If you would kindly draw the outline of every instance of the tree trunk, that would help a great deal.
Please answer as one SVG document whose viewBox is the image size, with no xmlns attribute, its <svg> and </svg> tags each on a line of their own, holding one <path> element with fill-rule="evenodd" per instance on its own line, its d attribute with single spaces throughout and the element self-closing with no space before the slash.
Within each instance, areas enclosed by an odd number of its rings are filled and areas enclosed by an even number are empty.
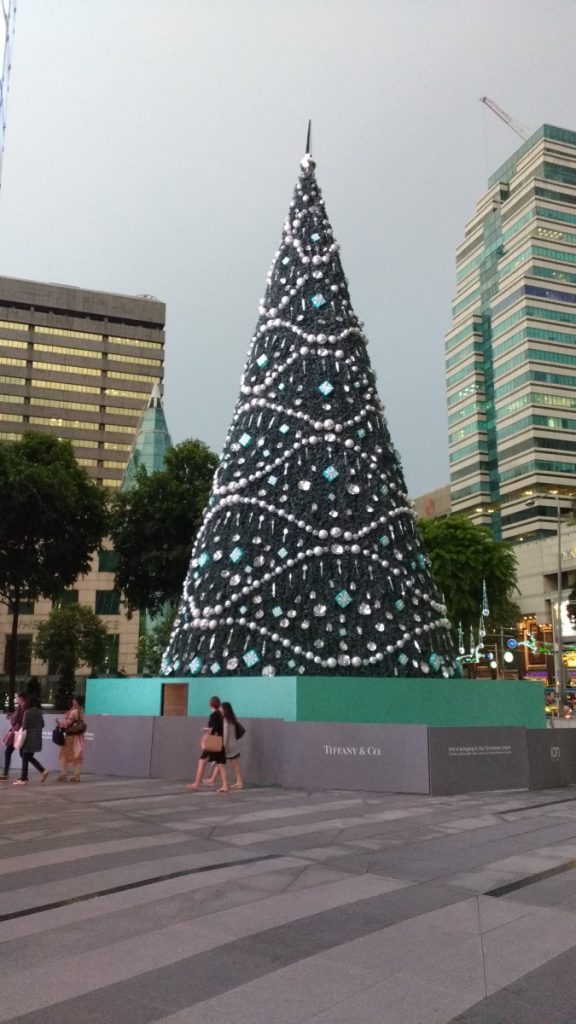
<svg viewBox="0 0 576 1024">
<path fill-rule="evenodd" d="M 11 713 L 14 709 L 16 682 L 17 660 L 17 644 L 19 617 L 20 594 L 18 590 L 14 595 L 11 603 L 12 611 L 11 646 L 9 664 L 9 676 L 8 697 L 9 701 L 8 708 Z"/>
</svg>

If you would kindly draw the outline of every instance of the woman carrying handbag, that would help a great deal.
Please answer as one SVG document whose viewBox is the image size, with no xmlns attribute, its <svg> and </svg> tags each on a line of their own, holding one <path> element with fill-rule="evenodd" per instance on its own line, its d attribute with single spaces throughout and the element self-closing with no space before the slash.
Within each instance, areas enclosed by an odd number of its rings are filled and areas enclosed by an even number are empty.
<svg viewBox="0 0 576 1024">
<path fill-rule="evenodd" d="M 202 752 L 199 758 L 195 780 L 186 787 L 190 791 L 198 791 L 206 765 L 209 762 L 213 764 L 221 780 L 221 786 L 218 792 L 223 793 L 228 791 L 228 786 L 225 767 L 226 763 L 226 755 L 223 742 L 224 727 L 220 699 L 215 696 L 209 700 L 210 716 L 201 741 Z"/>
<path fill-rule="evenodd" d="M 33 695 L 29 695 L 26 700 L 26 706 L 21 727 L 23 738 L 19 749 L 22 763 L 21 777 L 13 783 L 14 787 L 28 784 L 29 765 L 32 764 L 41 776 L 40 782 L 44 782 L 49 774 L 34 755 L 42 750 L 42 732 L 44 725 L 44 720 L 39 700 Z M 13 745 L 18 746 L 18 741 Z"/>
<path fill-rule="evenodd" d="M 56 727 L 65 730 L 65 740 L 64 745 L 60 747 L 58 754 L 60 770 L 56 780 L 60 782 L 68 780 L 68 766 L 72 766 L 72 774 L 69 781 L 76 783 L 80 782 L 80 771 L 85 743 L 84 736 L 86 729 L 82 707 L 78 698 L 73 696 L 72 704 L 63 721 L 56 720 Z"/>
</svg>

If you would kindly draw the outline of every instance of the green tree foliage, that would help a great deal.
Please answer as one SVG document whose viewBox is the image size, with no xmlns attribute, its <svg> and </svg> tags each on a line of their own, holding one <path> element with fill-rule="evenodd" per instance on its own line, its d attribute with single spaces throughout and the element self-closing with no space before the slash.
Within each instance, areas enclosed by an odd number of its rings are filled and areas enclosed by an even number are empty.
<svg viewBox="0 0 576 1024">
<path fill-rule="evenodd" d="M 135 485 L 128 491 L 115 494 L 112 499 L 110 535 L 118 558 L 116 585 L 122 592 L 129 609 L 147 610 L 151 613 L 160 611 L 166 603 L 174 604 L 178 600 L 189 564 L 193 540 L 201 522 L 203 511 L 209 495 L 213 476 L 219 459 L 205 444 L 197 440 L 187 440 L 166 452 L 164 469 L 149 475 L 143 466 L 136 475 Z"/>
<path fill-rule="evenodd" d="M 168 645 L 176 613 L 176 606 L 169 606 L 162 617 L 156 620 L 150 631 L 140 636 L 138 646 L 138 659 L 139 671 L 148 676 L 156 676 L 160 675 L 162 656 Z"/>
<path fill-rule="evenodd" d="M 419 528 L 439 589 L 443 592 L 449 618 L 455 630 L 460 622 L 466 632 L 471 627 L 477 629 L 482 605 L 482 582 L 486 581 L 490 612 L 489 621 L 496 626 L 509 626 L 517 621 L 519 610 L 513 598 L 517 589 L 517 561 L 513 548 L 504 542 L 496 541 L 488 528 L 476 525 L 465 516 L 453 515 L 443 519 L 423 519 L 419 521 Z"/>
<path fill-rule="evenodd" d="M 67 707 L 75 686 L 75 671 L 82 662 L 97 669 L 104 663 L 107 651 L 107 641 L 108 631 L 106 626 L 90 607 L 77 604 L 68 604 L 53 609 L 46 621 L 42 622 L 38 628 L 34 645 L 34 655 L 49 664 L 59 677 L 59 684 L 56 696 L 57 707 Z"/>
<path fill-rule="evenodd" d="M 48 435 L 29 432 L 17 441 L 0 443 L 0 601 L 8 606 L 13 614 L 9 690 L 9 705 L 13 706 L 16 669 L 16 647 L 20 604 L 23 599 L 55 598 L 80 575 L 89 571 L 92 552 L 98 547 L 107 528 L 106 493 L 92 481 L 76 461 L 71 444 Z"/>
</svg>

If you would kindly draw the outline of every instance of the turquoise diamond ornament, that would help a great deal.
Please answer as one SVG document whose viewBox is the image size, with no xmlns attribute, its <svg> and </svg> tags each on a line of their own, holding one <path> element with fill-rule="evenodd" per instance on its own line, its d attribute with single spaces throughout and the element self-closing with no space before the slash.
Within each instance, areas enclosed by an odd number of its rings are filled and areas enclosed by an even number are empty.
<svg viewBox="0 0 576 1024">
<path fill-rule="evenodd" d="M 240 445 L 245 448 L 250 444 L 252 440 L 252 436 L 247 433 L 243 433 L 239 440 Z"/>
<path fill-rule="evenodd" d="M 326 302 L 324 297 L 321 293 L 317 293 L 312 296 L 310 300 L 312 305 L 316 309 L 320 309 Z"/>
<path fill-rule="evenodd" d="M 348 592 L 344 589 L 337 592 L 334 599 L 340 608 L 345 608 L 352 602 L 352 598 Z"/>
<path fill-rule="evenodd" d="M 243 654 L 243 660 L 247 667 L 253 667 L 258 663 L 260 659 L 257 653 L 254 649 L 250 649 Z"/>
<path fill-rule="evenodd" d="M 330 465 L 321 471 L 323 476 L 327 481 L 331 482 L 337 478 L 339 474 L 336 468 Z"/>
<path fill-rule="evenodd" d="M 322 395 L 326 397 L 331 394 L 334 389 L 333 385 L 329 381 L 325 380 L 319 385 L 317 389 Z"/>
<path fill-rule="evenodd" d="M 199 673 L 202 667 L 203 662 L 201 657 L 197 656 L 193 658 L 190 664 L 190 673 L 193 675 Z"/>
<path fill-rule="evenodd" d="M 244 554 L 244 550 L 241 547 L 237 546 L 231 551 L 229 558 L 235 565 L 241 560 Z"/>
</svg>

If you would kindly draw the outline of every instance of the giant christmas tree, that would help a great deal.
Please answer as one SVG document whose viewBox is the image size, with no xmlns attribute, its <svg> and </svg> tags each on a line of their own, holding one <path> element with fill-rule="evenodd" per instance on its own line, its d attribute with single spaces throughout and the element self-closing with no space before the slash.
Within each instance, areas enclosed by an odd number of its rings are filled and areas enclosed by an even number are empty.
<svg viewBox="0 0 576 1024">
<path fill-rule="evenodd" d="M 243 375 L 239 397 L 201 529 L 197 537 L 178 615 L 163 665 L 165 675 L 367 675 L 412 677 L 454 675 L 455 664 L 448 622 L 417 532 L 398 456 L 392 445 L 371 368 L 361 323 L 353 311 L 339 253 L 316 180 L 314 160 L 305 155 L 279 249 L 275 255 Z"/>
</svg>

